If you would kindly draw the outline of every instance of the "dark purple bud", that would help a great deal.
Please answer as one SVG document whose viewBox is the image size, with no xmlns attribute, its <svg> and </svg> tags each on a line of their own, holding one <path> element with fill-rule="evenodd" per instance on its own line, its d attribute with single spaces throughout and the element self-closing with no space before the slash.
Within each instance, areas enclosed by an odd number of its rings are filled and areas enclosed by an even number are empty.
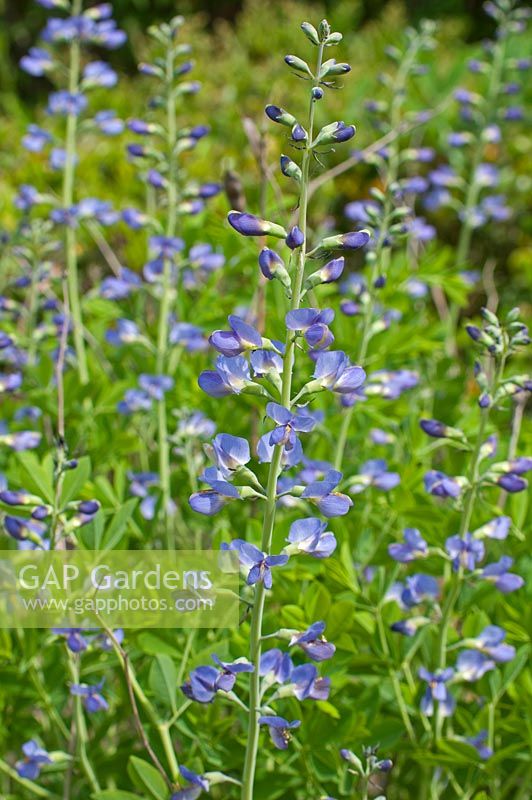
<svg viewBox="0 0 532 800">
<path fill-rule="evenodd" d="M 478 403 L 479 407 L 484 409 L 489 407 L 491 403 L 491 400 L 489 394 L 485 393 L 483 393 L 479 398 Z"/>
<path fill-rule="evenodd" d="M 370 238 L 369 232 L 365 230 L 361 230 L 324 238 L 318 247 L 332 250 L 336 249 L 345 250 L 345 249 L 350 250 L 358 249 L 366 245 Z"/>
<path fill-rule="evenodd" d="M 303 245 L 305 239 L 304 235 L 298 226 L 294 226 L 290 231 L 286 237 L 286 243 L 289 248 L 293 250 Z"/>
<path fill-rule="evenodd" d="M 292 129 L 291 137 L 293 141 L 300 142 L 307 140 L 307 133 L 303 127 L 297 122 Z"/>
<path fill-rule="evenodd" d="M 88 501 L 84 501 L 80 502 L 78 506 L 78 510 L 83 514 L 91 516 L 95 514 L 99 510 L 100 506 L 99 502 L 95 500 Z"/>
<path fill-rule="evenodd" d="M 281 170 L 284 175 L 300 182 L 302 175 L 300 167 L 291 159 L 285 155 L 281 155 L 280 160 Z"/>
<path fill-rule="evenodd" d="M 471 325 L 467 325 L 466 330 L 471 339 L 475 341 L 479 340 L 481 336 L 481 331 L 477 326 Z"/>
<path fill-rule="evenodd" d="M 272 235 L 278 238 L 285 238 L 287 234 L 285 230 L 279 225 L 259 218 L 251 214 L 235 211 L 231 211 L 228 215 L 228 220 L 231 226 L 238 232 L 245 236 L 260 236 L 268 234 Z"/>
<path fill-rule="evenodd" d="M 382 276 L 378 276 L 374 282 L 374 288 L 378 289 L 383 288 L 386 284 L 386 279 L 384 275 L 380 275 Z"/>
<path fill-rule="evenodd" d="M 262 273 L 268 280 L 279 279 L 286 289 L 290 289 L 291 284 L 289 275 L 282 259 L 276 252 L 268 248 L 264 248 L 259 255 L 259 265 Z"/>
<path fill-rule="evenodd" d="M 50 515 L 50 508 L 41 505 L 34 508 L 31 514 L 31 518 L 38 520 L 42 520 Z"/>
<path fill-rule="evenodd" d="M 312 97 L 314 100 L 318 100 L 322 99 L 324 94 L 323 90 L 319 87 L 314 87 L 312 90 Z"/>
<path fill-rule="evenodd" d="M 432 437 L 437 438 L 445 438 L 446 436 L 447 426 L 443 423 L 437 420 L 433 419 L 421 419 L 419 424 L 422 430 L 427 434 Z"/>
<path fill-rule="evenodd" d="M 280 107 L 273 105 L 268 105 L 265 109 L 266 115 L 273 121 L 288 127 L 293 127 L 297 121 L 295 117 Z"/>
<path fill-rule="evenodd" d="M 524 490 L 528 484 L 526 480 L 513 473 L 500 476 L 497 481 L 499 486 L 509 493 L 517 493 Z"/>
</svg>

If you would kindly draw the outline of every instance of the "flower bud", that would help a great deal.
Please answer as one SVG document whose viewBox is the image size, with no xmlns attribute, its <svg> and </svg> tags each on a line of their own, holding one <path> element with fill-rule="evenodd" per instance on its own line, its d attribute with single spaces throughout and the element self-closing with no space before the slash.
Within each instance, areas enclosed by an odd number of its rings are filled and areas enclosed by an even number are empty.
<svg viewBox="0 0 532 800">
<path fill-rule="evenodd" d="M 339 249 L 340 250 L 351 250 L 358 249 L 366 245 L 370 238 L 370 233 L 366 230 L 360 230 L 328 237 L 324 238 L 319 246 L 320 249 L 331 250 Z"/>
<path fill-rule="evenodd" d="M 337 121 L 326 126 L 321 129 L 313 144 L 314 147 L 318 145 L 338 143 L 346 141 L 352 138 L 356 132 L 355 126 L 351 125 L 347 125 L 342 121 Z"/>
<path fill-rule="evenodd" d="M 337 63 L 335 59 L 331 59 L 325 62 L 324 62 L 320 70 L 319 76 L 320 80 L 348 73 L 351 69 L 350 65 L 344 62 Z"/>
<path fill-rule="evenodd" d="M 318 45 L 320 44 L 319 36 L 317 31 L 312 24 L 306 22 L 301 23 L 301 28 L 306 36 L 313 44 Z"/>
<path fill-rule="evenodd" d="M 299 142 L 303 142 L 307 140 L 308 135 L 305 129 L 297 122 L 292 129 L 291 137 L 293 141 Z"/>
<path fill-rule="evenodd" d="M 331 29 L 329 24 L 327 20 L 323 19 L 320 23 L 319 28 L 319 33 L 320 39 L 323 43 L 329 37 L 331 33 Z"/>
<path fill-rule="evenodd" d="M 289 248 L 293 250 L 303 245 L 305 239 L 304 235 L 298 226 L 294 226 L 289 232 L 286 238 L 286 243 Z"/>
<path fill-rule="evenodd" d="M 336 281 L 341 275 L 343 271 L 345 263 L 345 258 L 342 256 L 332 260 L 327 263 L 308 277 L 305 282 L 305 288 L 308 289 L 315 287 L 317 285 L 330 283 Z"/>
<path fill-rule="evenodd" d="M 297 123 L 296 118 L 280 107 L 273 105 L 268 105 L 265 109 L 266 115 L 273 121 L 291 128 Z"/>
<path fill-rule="evenodd" d="M 287 55 L 284 59 L 288 66 L 289 66 L 296 71 L 307 75 L 313 78 L 313 75 L 307 63 L 302 59 L 294 55 Z"/>
<path fill-rule="evenodd" d="M 289 274 L 281 257 L 274 251 L 268 248 L 263 248 L 259 256 L 259 264 L 262 274 L 269 280 L 278 279 L 289 293 L 291 290 L 291 283 Z"/>
<path fill-rule="evenodd" d="M 292 178 L 297 181 L 300 182 L 302 175 L 300 167 L 291 159 L 285 155 L 281 155 L 280 162 L 281 168 L 281 172 L 286 176 Z"/>
<path fill-rule="evenodd" d="M 281 226 L 266 220 L 263 220 L 251 214 L 235 211 L 231 211 L 228 215 L 228 220 L 231 226 L 238 232 L 245 236 L 254 236 L 271 235 L 277 238 L 286 238 L 287 232 Z"/>
<path fill-rule="evenodd" d="M 343 35 L 339 32 L 334 32 L 329 35 L 325 41 L 325 45 L 331 46 L 339 44 L 342 39 L 343 39 Z"/>
<path fill-rule="evenodd" d="M 317 101 L 318 100 L 322 99 L 322 98 L 324 94 L 323 90 L 319 87 L 313 87 L 312 92 L 312 98 Z"/>
</svg>

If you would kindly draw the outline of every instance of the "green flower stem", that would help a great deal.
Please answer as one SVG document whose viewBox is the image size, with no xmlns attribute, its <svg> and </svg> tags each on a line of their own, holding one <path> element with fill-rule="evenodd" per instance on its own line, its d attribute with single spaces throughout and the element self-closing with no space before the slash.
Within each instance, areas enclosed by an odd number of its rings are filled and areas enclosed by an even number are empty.
<svg viewBox="0 0 532 800">
<path fill-rule="evenodd" d="M 256 584 L 255 597 L 251 619 L 250 642 L 250 660 L 256 667 L 250 678 L 250 688 L 248 730 L 241 796 L 242 800 L 253 800 L 259 736 L 260 696 L 260 677 L 258 668 L 261 654 L 262 627 L 266 592 L 263 582 Z M 302 172 L 298 224 L 305 240 L 298 254 L 293 284 L 291 311 L 300 307 L 307 248 L 307 220 L 308 190 L 310 163 L 312 156 L 311 145 L 313 138 L 315 104 L 311 96 L 308 123 L 308 136 L 301 167 Z M 276 446 L 271 461 L 267 485 L 267 497 L 263 523 L 261 548 L 265 552 L 270 553 L 275 522 L 277 491 L 277 482 L 281 467 L 283 450 L 282 446 Z M 281 402 L 285 407 L 291 407 L 292 379 L 295 349 L 295 341 L 289 333 L 286 342 L 286 348 L 283 364 Z M 320 43 L 315 76 L 319 75 L 323 57 L 323 44 Z"/>
<path fill-rule="evenodd" d="M 456 254 L 456 265 L 458 269 L 463 269 L 467 264 L 470 252 L 473 229 L 471 217 L 473 208 L 477 205 L 482 186 L 476 180 L 477 171 L 482 160 L 484 149 L 484 143 L 480 135 L 478 135 L 471 161 L 467 191 L 463 209 L 463 219 L 459 235 Z M 505 36 L 496 40 L 494 54 L 491 66 L 490 78 L 485 103 L 485 123 L 488 124 L 494 115 L 502 78 L 505 54 Z M 451 304 L 449 311 L 447 337 L 447 351 L 450 356 L 456 355 L 456 331 L 460 308 L 455 304 Z"/>
<path fill-rule="evenodd" d="M 470 523 L 478 493 L 481 448 L 483 443 L 490 414 L 490 406 L 481 410 L 480 422 L 475 445 L 471 458 L 469 476 L 469 485 L 465 496 L 458 534 L 461 540 L 469 530 Z M 438 665 L 441 670 L 445 669 L 447 661 L 447 645 L 449 628 L 456 603 L 458 600 L 463 579 L 463 570 L 461 566 L 454 579 L 443 609 L 438 647 Z M 503 355 L 492 379 L 490 395 L 494 394 L 498 386 L 504 370 L 505 358 Z M 443 719 L 438 704 L 435 717 L 435 736 L 437 741 L 442 735 Z"/>
<path fill-rule="evenodd" d="M 53 703 L 39 672 L 35 664 L 31 662 L 28 672 L 31 680 L 43 703 L 50 718 L 58 728 L 62 736 L 67 740 L 70 736 L 69 731 Z"/>
<path fill-rule="evenodd" d="M 73 335 L 77 359 L 79 378 L 82 385 L 86 385 L 89 379 L 85 347 L 78 275 L 77 250 L 77 237 L 75 228 L 67 224 L 65 228 L 65 242 L 66 260 L 69 301 L 73 325 Z M 67 118 L 65 146 L 66 157 L 63 178 L 62 204 L 65 209 L 71 208 L 74 201 L 74 187 L 77 127 L 78 122 L 76 113 L 70 113 Z M 69 77 L 69 92 L 74 94 L 79 91 L 80 68 L 80 44 L 79 39 L 74 38 L 70 46 Z M 73 16 L 80 15 L 82 7 L 82 0 L 74 0 L 72 10 Z"/>
<path fill-rule="evenodd" d="M 371 327 L 376 301 L 374 284 L 379 275 L 385 276 L 388 271 L 391 258 L 390 247 L 384 247 L 390 225 L 393 208 L 393 202 L 389 191 L 387 191 L 383 207 L 383 219 L 376 245 L 369 283 L 368 282 L 369 300 L 363 311 L 362 332 L 356 359 L 357 364 L 364 366 L 371 337 Z M 393 97 L 390 115 L 390 126 L 392 130 L 398 130 L 401 124 L 401 112 L 405 97 L 405 86 L 408 75 L 418 51 L 417 43 L 411 45 L 397 73 L 393 88 Z M 345 413 L 343 417 L 338 440 L 334 464 L 335 470 L 341 470 L 350 427 L 356 406 L 352 405 Z M 397 180 L 399 167 L 399 143 L 397 139 L 393 139 L 389 145 L 389 157 L 387 177 L 387 188 Z"/>
<path fill-rule="evenodd" d="M 525 408 L 528 398 L 525 392 L 522 396 L 518 394 L 515 400 L 515 407 L 513 411 L 511 433 L 506 460 L 510 461 L 514 459 L 516 455 L 523 419 Z M 501 490 L 498 500 L 498 505 L 501 509 L 504 507 L 508 493 L 503 490 Z"/>
<path fill-rule="evenodd" d="M 80 696 L 73 697 L 74 703 L 76 726 L 76 750 L 79 761 L 93 792 L 100 792 L 100 786 L 87 752 L 88 735 L 83 711 L 82 700 Z M 68 657 L 68 665 L 72 683 L 79 684 L 80 680 L 79 667 L 76 656 L 67 647 Z"/>
<path fill-rule="evenodd" d="M 169 44 L 166 57 L 166 83 L 167 91 L 166 106 L 167 114 L 166 127 L 168 171 L 166 225 L 165 235 L 171 237 L 175 235 L 177 208 L 177 176 L 175 148 L 177 135 L 175 94 L 174 89 L 174 53 L 172 44 Z M 170 449 L 168 438 L 167 415 L 165 394 L 158 403 L 158 433 L 159 471 L 162 499 L 161 517 L 165 527 L 167 548 L 170 550 L 175 548 L 174 533 L 168 521 L 168 508 L 171 496 Z M 156 362 L 158 374 L 164 374 L 167 366 L 168 344 L 168 322 L 175 291 L 171 279 L 172 261 L 167 257 L 164 261 L 161 302 L 160 303 Z"/>
<path fill-rule="evenodd" d="M 42 787 L 33 781 L 28 780 L 19 776 L 15 769 L 14 769 L 0 758 L 0 771 L 9 777 L 13 781 L 37 797 L 44 798 L 54 798 L 58 797 L 48 790 Z"/>
<path fill-rule="evenodd" d="M 405 729 L 412 744 L 416 743 L 416 737 L 404 698 L 402 694 L 400 683 L 393 665 L 389 664 L 388 668 L 388 672 L 392 685 L 397 703 Z M 386 634 L 381 614 L 379 609 L 377 609 L 376 619 L 381 647 L 387 661 L 389 662 L 391 658 L 391 653 Z"/>
<path fill-rule="evenodd" d="M 126 682 L 148 718 L 158 733 L 168 764 L 172 781 L 177 782 L 179 778 L 179 767 L 170 734 L 170 728 L 179 715 L 175 715 L 174 719 L 167 721 L 160 719 L 155 708 L 144 692 L 137 678 L 133 667 L 125 652 L 116 638 L 112 630 L 105 625 L 102 619 L 98 616 L 100 623 L 111 641 L 113 648 L 122 668 Z"/>
</svg>

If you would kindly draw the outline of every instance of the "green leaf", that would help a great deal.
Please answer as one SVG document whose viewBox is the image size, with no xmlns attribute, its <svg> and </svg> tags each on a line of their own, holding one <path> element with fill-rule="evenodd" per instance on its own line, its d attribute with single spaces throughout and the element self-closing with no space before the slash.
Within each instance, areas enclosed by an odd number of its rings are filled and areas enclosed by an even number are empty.
<svg viewBox="0 0 532 800">
<path fill-rule="evenodd" d="M 137 498 L 131 498 L 125 502 L 121 508 L 115 513 L 111 522 L 107 528 L 103 536 L 101 544 L 101 549 L 111 549 L 115 548 L 122 538 L 125 533 L 127 525 L 131 517 L 138 502 Z"/>
<path fill-rule="evenodd" d="M 139 795 L 127 791 L 119 790 L 104 790 L 99 792 L 93 793 L 91 796 L 92 800 L 139 800 Z"/>
<path fill-rule="evenodd" d="M 464 742 L 449 740 L 443 740 L 438 744 L 438 748 L 441 753 L 451 755 L 457 763 L 464 764 L 471 764 L 479 761 L 480 757 L 476 749 L 471 745 Z"/>
<path fill-rule="evenodd" d="M 60 502 L 62 507 L 73 499 L 77 497 L 79 492 L 90 477 L 91 467 L 91 462 L 89 457 L 83 457 L 79 459 L 77 467 L 64 473 Z"/>
<path fill-rule="evenodd" d="M 515 657 L 504 669 L 502 682 L 493 700 L 498 700 L 515 680 L 528 662 L 530 649 L 527 645 L 519 649 Z"/>
<path fill-rule="evenodd" d="M 50 504 L 54 504 L 53 472 L 52 468 L 46 469 L 39 461 L 33 453 L 26 451 L 16 452 L 16 457 L 21 467 L 25 474 L 23 481 L 25 488 L 43 497 L 46 502 Z"/>
<path fill-rule="evenodd" d="M 149 685 L 154 695 L 159 702 L 175 713 L 176 704 L 177 671 L 173 661 L 169 655 L 165 654 L 158 654 L 152 663 L 149 676 Z"/>
<path fill-rule="evenodd" d="M 155 800 L 167 800 L 168 792 L 168 788 L 160 773 L 151 765 L 147 762 L 134 756 L 131 756 L 128 763 L 128 773 L 131 779 L 139 789 L 148 791 Z"/>
<path fill-rule="evenodd" d="M 178 658 L 183 654 L 175 646 L 170 643 L 165 641 L 162 637 L 157 634 L 147 631 L 146 631 L 139 634 L 136 641 L 137 645 L 145 654 L 152 655 L 156 655 L 164 653 L 174 657 Z"/>
</svg>

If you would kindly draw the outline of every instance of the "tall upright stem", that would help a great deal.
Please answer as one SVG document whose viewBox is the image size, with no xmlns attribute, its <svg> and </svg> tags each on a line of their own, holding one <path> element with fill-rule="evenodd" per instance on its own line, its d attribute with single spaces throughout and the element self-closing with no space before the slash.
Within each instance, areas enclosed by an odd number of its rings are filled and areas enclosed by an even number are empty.
<svg viewBox="0 0 532 800">
<path fill-rule="evenodd" d="M 100 792 L 100 786 L 97 778 L 87 753 L 87 745 L 88 735 L 83 710 L 81 696 L 75 696 L 74 701 L 76 728 L 76 749 L 80 764 L 85 774 L 93 792 Z M 80 680 L 79 668 L 77 660 L 78 656 L 73 653 L 67 648 L 68 652 L 70 676 L 73 684 L 79 684 Z"/>
<path fill-rule="evenodd" d="M 490 406 L 481 410 L 480 421 L 475 446 L 471 458 L 469 473 L 468 477 L 469 485 L 465 496 L 458 535 L 461 540 L 468 532 L 478 493 L 479 483 L 479 474 L 481 459 L 481 451 L 490 414 Z M 447 661 L 447 645 L 449 628 L 456 603 L 459 599 L 461 585 L 463 578 L 463 568 L 459 567 L 457 574 L 453 578 L 453 582 L 443 608 L 438 647 L 438 665 L 441 670 L 445 669 Z M 491 390 L 492 396 L 498 386 L 504 370 L 505 359 L 503 356 L 492 379 Z M 441 735 L 443 720 L 438 704 L 435 723 L 436 727 L 435 733 L 438 739 Z"/>
<path fill-rule="evenodd" d="M 391 253 L 389 247 L 385 247 L 393 210 L 393 202 L 389 188 L 397 179 L 399 167 L 399 142 L 395 139 L 389 144 L 389 155 L 387 175 L 386 179 L 387 189 L 383 207 L 383 216 L 375 251 L 371 272 L 368 284 L 369 299 L 364 309 L 360 342 L 356 358 L 356 364 L 364 365 L 371 336 L 371 328 L 376 300 L 375 295 L 376 289 L 374 284 L 379 274 L 385 276 L 388 271 Z M 417 46 L 411 45 L 397 73 L 393 89 L 393 97 L 390 116 L 390 124 L 391 130 L 399 130 L 401 118 L 401 110 L 404 99 L 404 85 L 417 51 Z M 353 415 L 356 405 L 351 405 L 343 416 L 337 446 L 334 464 L 335 469 L 341 470 L 348 436 Z"/>
<path fill-rule="evenodd" d="M 261 653 L 262 628 L 266 591 L 263 583 L 259 582 L 256 586 L 254 602 L 251 619 L 250 642 L 250 660 L 256 667 L 250 678 L 250 692 L 248 726 L 248 731 L 241 796 L 242 800 L 253 800 L 254 786 L 259 736 L 260 698 L 260 681 L 259 668 Z M 308 122 L 308 136 L 301 166 L 302 170 L 298 225 L 303 234 L 304 240 L 298 254 L 292 289 L 291 310 L 299 309 L 301 302 L 301 297 L 304 275 L 307 248 L 307 218 L 309 174 L 312 155 L 311 147 L 314 127 L 314 102 L 311 95 Z M 262 530 L 262 550 L 268 554 L 271 549 L 276 514 L 277 482 L 281 470 L 283 446 L 275 446 L 269 470 L 267 486 L 267 497 Z M 295 347 L 295 341 L 292 333 L 288 332 L 283 364 L 281 400 L 283 406 L 290 408 Z M 315 76 L 319 75 L 323 57 L 323 44 L 320 44 Z"/>
<path fill-rule="evenodd" d="M 65 245 L 68 288 L 73 327 L 73 336 L 77 359 L 78 372 L 81 384 L 86 385 L 89 379 L 85 347 L 78 275 L 77 248 L 77 237 L 76 230 L 68 223 L 65 227 Z M 71 111 L 67 116 L 65 147 L 65 165 L 63 177 L 63 184 L 62 201 L 64 209 L 70 209 L 74 202 L 74 187 L 76 152 L 77 118 L 75 111 Z M 70 45 L 69 76 L 69 93 L 76 94 L 79 90 L 80 66 L 80 41 L 75 37 Z M 75 16 L 81 14 L 82 0 L 74 0 L 71 13 Z"/>
<path fill-rule="evenodd" d="M 167 114 L 166 126 L 168 167 L 166 237 L 175 236 L 177 197 L 177 177 L 175 148 L 177 132 L 176 123 L 176 109 L 174 85 L 174 52 L 170 42 L 166 56 Z M 162 507 L 161 516 L 164 522 L 168 549 L 173 549 L 175 544 L 172 531 L 168 521 L 168 512 L 171 493 L 170 472 L 170 452 L 168 438 L 166 403 L 165 394 L 158 402 L 158 430 L 159 470 L 162 499 Z M 172 284 L 172 259 L 164 258 L 162 293 L 159 314 L 156 363 L 158 374 L 163 374 L 167 365 L 169 316 L 175 291 L 178 291 Z"/>
<path fill-rule="evenodd" d="M 482 187 L 478 180 L 478 169 L 482 160 L 484 149 L 484 142 L 480 134 L 477 138 L 472 156 L 467 190 L 464 204 L 462 224 L 460 230 L 456 253 L 456 265 L 458 269 L 463 269 L 468 261 L 473 231 L 473 210 L 477 204 Z M 505 52 L 505 36 L 496 40 L 484 110 L 484 125 L 489 124 L 494 114 L 502 77 Z M 456 328 L 460 309 L 456 304 L 452 304 L 449 311 L 447 337 L 447 353 L 452 356 L 456 354 Z"/>
</svg>

